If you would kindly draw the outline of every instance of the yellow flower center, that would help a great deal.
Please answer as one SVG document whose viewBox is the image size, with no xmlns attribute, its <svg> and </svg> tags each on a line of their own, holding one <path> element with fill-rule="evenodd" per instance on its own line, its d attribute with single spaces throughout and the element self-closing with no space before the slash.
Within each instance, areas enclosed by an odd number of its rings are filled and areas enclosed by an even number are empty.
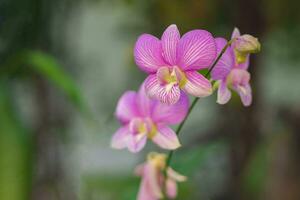
<svg viewBox="0 0 300 200">
<path fill-rule="evenodd" d="M 173 86 L 178 84 L 180 88 L 183 88 L 187 82 L 187 79 L 185 74 L 179 67 L 175 66 L 171 69 L 168 67 L 161 67 L 157 73 L 158 78 L 161 83 L 166 85 L 166 90 L 169 91 L 171 90 Z"/>
</svg>

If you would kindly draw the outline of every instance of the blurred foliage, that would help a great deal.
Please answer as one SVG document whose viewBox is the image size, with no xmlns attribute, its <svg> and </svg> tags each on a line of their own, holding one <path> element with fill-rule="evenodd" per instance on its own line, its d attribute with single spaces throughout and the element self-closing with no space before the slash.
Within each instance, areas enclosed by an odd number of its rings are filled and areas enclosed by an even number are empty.
<svg viewBox="0 0 300 200">
<path fill-rule="evenodd" d="M 0 80 L 0 147 L 0 199 L 19 200 L 27 199 L 29 195 L 29 190 L 31 183 L 31 175 L 30 171 L 31 163 L 31 141 L 27 132 L 21 124 L 19 120 L 13 107 L 12 102 L 11 96 L 9 90 L 11 89 L 4 83 L 6 81 Z"/>
<path fill-rule="evenodd" d="M 17 54 L 7 59 L 7 62 L 1 67 L 0 72 L 0 77 L 13 78 L 19 77 L 28 79 L 37 75 L 42 77 L 49 81 L 66 95 L 73 104 L 83 113 L 87 113 L 87 106 L 83 99 L 79 89 L 72 78 L 65 72 L 63 68 L 54 57 L 40 51 L 33 51 L 27 50 Z"/>
<path fill-rule="evenodd" d="M 270 146 L 264 142 L 261 142 L 257 147 L 250 160 L 244 172 L 243 176 L 243 180 L 244 188 L 251 197 L 253 199 L 259 199 L 261 198 L 263 193 L 266 188 L 264 188 L 268 177 L 267 171 L 268 172 L 269 157 L 268 157 Z"/>
</svg>

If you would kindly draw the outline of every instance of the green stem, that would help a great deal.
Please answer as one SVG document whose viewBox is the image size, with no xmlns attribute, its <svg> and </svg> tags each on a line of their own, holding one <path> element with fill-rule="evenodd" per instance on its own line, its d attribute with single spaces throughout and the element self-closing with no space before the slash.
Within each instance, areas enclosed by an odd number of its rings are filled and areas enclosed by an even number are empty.
<svg viewBox="0 0 300 200">
<path fill-rule="evenodd" d="M 184 119 L 179 125 L 176 130 L 176 134 L 177 136 L 179 135 L 182 128 L 186 121 L 190 115 L 197 102 L 198 102 L 200 98 L 196 97 L 193 101 L 191 105 L 188 110 L 186 117 Z M 214 62 L 208 71 L 205 75 L 205 78 L 209 78 L 208 77 L 213 69 L 216 65 L 222 56 L 225 52 L 227 48 L 231 45 L 232 41 L 231 39 L 223 48 Z M 164 169 L 165 182 L 167 179 L 167 170 L 170 165 L 174 152 L 174 150 L 171 150 L 168 155 L 165 168 Z M 164 189 L 163 187 L 164 194 L 166 194 L 166 187 L 165 189 L 166 184 L 164 182 Z M 168 199 L 167 195 L 163 195 L 166 200 Z"/>
</svg>

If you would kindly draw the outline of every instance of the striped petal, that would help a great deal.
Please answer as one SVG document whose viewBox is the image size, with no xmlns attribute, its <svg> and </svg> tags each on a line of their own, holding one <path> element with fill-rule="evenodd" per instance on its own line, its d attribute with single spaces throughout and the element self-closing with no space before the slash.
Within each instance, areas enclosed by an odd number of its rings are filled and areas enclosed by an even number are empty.
<svg viewBox="0 0 300 200">
<path fill-rule="evenodd" d="M 212 86 L 210 82 L 202 75 L 196 71 L 187 71 L 186 74 L 187 79 L 188 79 L 183 89 L 185 91 L 189 94 L 194 96 L 197 97 L 204 97 L 208 96 L 212 94 Z"/>
<path fill-rule="evenodd" d="M 157 69 L 161 66 L 166 66 L 162 56 L 162 48 L 160 40 L 153 36 L 149 34 L 142 34 L 138 39 L 135 45 L 134 54 L 135 61 L 138 66 L 142 70 L 149 73 L 153 73 L 157 71 Z"/>
<path fill-rule="evenodd" d="M 180 34 L 178 29 L 176 25 L 173 24 L 168 27 L 163 34 L 161 39 L 163 52 L 163 56 L 166 62 L 167 62 L 171 65 L 176 65 L 176 59 L 177 45 L 180 39 Z"/>
<path fill-rule="evenodd" d="M 149 75 L 145 81 L 145 87 L 147 95 L 151 98 L 154 98 L 158 100 L 163 103 L 170 105 L 175 103 L 179 100 L 180 96 L 180 90 L 178 85 L 163 84 L 165 85 L 160 84 L 158 79 L 156 75 Z"/>
<path fill-rule="evenodd" d="M 183 35 L 178 44 L 177 53 L 177 62 L 178 66 L 185 70 L 189 70 L 194 69 L 198 70 L 200 69 L 209 68 L 213 62 L 216 56 L 216 46 L 215 41 L 212 35 L 208 32 L 204 30 L 193 30 Z"/>
</svg>

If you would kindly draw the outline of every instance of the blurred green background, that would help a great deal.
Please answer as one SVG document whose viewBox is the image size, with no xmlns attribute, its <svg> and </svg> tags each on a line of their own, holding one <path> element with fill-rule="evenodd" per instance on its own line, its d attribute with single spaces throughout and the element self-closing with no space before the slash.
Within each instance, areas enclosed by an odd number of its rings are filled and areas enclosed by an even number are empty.
<svg viewBox="0 0 300 200">
<path fill-rule="evenodd" d="M 117 100 L 126 89 L 136 90 L 146 75 L 135 66 L 133 59 L 133 46 L 138 36 L 146 31 L 159 37 L 167 26 L 176 23 L 182 34 L 189 30 L 198 28 L 207 29 L 215 35 L 229 38 L 234 27 L 239 27 L 242 33 L 248 33 L 260 38 L 262 45 L 261 53 L 252 57 L 250 68 L 254 93 L 254 101 L 252 107 L 244 108 L 236 96 L 225 107 L 215 104 L 216 94 L 201 100 L 189 119 L 180 136 L 183 146 L 174 156 L 172 164 L 173 168 L 189 177 L 188 181 L 180 184 L 178 199 L 201 200 L 300 200 L 300 194 L 300 53 L 300 22 L 299 2 L 292 0 L 235 0 L 231 1 L 219 0 L 50 0 L 0 0 L 0 200 L 7 200 L 134 200 L 138 189 L 139 179 L 133 175 L 134 166 L 144 161 L 146 152 L 159 149 L 150 143 L 140 154 L 133 155 L 126 151 L 117 151 L 109 148 L 110 138 L 119 125 L 113 115 Z"/>
</svg>

